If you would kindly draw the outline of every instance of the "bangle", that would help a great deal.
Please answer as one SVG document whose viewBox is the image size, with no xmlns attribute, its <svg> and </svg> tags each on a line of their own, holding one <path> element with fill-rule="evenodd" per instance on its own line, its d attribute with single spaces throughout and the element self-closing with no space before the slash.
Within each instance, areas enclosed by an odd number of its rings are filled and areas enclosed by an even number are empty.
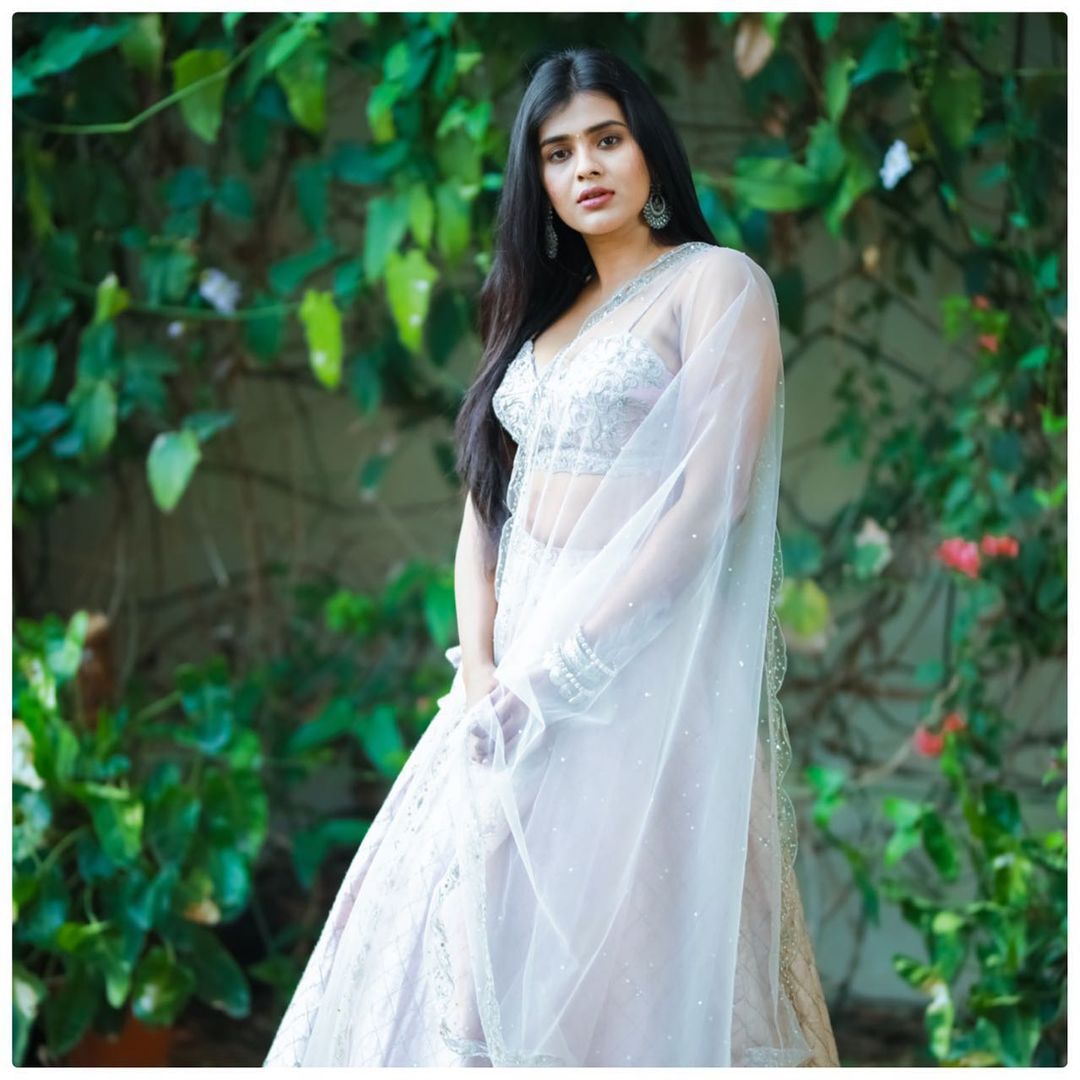
<svg viewBox="0 0 1080 1080">
<path fill-rule="evenodd" d="M 591 701 L 615 674 L 615 670 L 603 662 L 586 640 L 581 625 L 578 624 L 564 642 L 549 649 L 544 655 L 544 664 L 550 680 L 565 700 L 572 705 Z"/>
</svg>

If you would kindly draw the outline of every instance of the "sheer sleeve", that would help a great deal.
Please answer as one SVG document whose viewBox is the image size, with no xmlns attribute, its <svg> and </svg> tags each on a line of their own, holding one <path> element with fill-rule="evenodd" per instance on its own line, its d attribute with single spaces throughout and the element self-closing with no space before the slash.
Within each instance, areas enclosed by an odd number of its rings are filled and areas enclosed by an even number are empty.
<svg viewBox="0 0 1080 1080">
<path fill-rule="evenodd" d="M 775 294 L 768 277 L 750 258 L 730 249 L 717 249 L 679 298 L 676 309 L 678 350 L 682 363 L 671 392 L 672 436 L 659 441 L 661 483 L 672 492 L 655 521 L 640 527 L 635 551 L 563 642 L 548 649 L 544 665 L 553 684 L 571 705 L 590 702 L 679 613 L 681 596 L 718 580 L 726 554 L 748 505 L 755 467 L 782 389 L 782 361 Z"/>
</svg>

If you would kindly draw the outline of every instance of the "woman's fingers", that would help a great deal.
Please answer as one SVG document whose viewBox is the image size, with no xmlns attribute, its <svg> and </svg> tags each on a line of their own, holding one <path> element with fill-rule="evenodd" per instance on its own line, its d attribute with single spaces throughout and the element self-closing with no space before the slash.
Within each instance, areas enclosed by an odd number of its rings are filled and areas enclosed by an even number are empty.
<svg viewBox="0 0 1080 1080">
<path fill-rule="evenodd" d="M 530 713 L 524 703 L 502 684 L 497 684 L 489 694 L 470 709 L 478 709 L 487 701 L 502 731 L 504 747 L 508 747 L 523 729 Z M 494 743 L 493 732 L 489 732 L 489 726 L 480 720 L 473 720 L 468 727 L 469 752 L 472 760 L 482 763 L 488 763 L 493 756 Z"/>
</svg>

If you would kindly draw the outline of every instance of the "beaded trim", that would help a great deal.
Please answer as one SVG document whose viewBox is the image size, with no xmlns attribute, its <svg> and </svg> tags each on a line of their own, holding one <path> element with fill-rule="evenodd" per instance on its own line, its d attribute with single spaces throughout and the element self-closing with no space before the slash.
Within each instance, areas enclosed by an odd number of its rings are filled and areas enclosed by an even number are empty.
<svg viewBox="0 0 1080 1080">
<path fill-rule="evenodd" d="M 550 648 L 544 655 L 544 665 L 547 669 L 549 678 L 560 694 L 569 704 L 573 705 L 592 699 L 615 674 L 615 670 L 601 661 L 598 655 L 585 638 L 582 627 L 578 624 L 571 635 L 562 644 Z"/>
</svg>

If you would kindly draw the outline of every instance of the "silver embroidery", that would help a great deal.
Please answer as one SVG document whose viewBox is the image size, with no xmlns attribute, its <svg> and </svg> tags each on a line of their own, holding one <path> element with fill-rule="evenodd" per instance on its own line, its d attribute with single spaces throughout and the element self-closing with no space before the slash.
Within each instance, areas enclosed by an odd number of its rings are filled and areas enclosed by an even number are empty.
<svg viewBox="0 0 1080 1080">
<path fill-rule="evenodd" d="M 663 254 L 587 316 L 577 333 L 543 368 L 537 371 L 532 341 L 528 339 L 510 364 L 492 400 L 496 415 L 518 446 L 506 494 L 507 517 L 502 529 L 497 555 L 494 589 L 499 602 L 504 572 L 517 532 L 512 523 L 525 477 L 534 469 L 603 474 L 673 375 L 649 344 L 629 333 L 612 334 L 589 343 L 565 369 L 559 370 L 560 360 L 580 338 L 610 312 L 645 288 L 664 270 L 716 245 L 692 240 Z M 569 421 L 581 435 L 577 445 L 553 437 L 554 418 L 562 425 Z M 564 444 L 556 454 L 551 447 L 555 440 Z M 496 660 L 498 656 L 498 618 L 496 622 Z"/>
</svg>

